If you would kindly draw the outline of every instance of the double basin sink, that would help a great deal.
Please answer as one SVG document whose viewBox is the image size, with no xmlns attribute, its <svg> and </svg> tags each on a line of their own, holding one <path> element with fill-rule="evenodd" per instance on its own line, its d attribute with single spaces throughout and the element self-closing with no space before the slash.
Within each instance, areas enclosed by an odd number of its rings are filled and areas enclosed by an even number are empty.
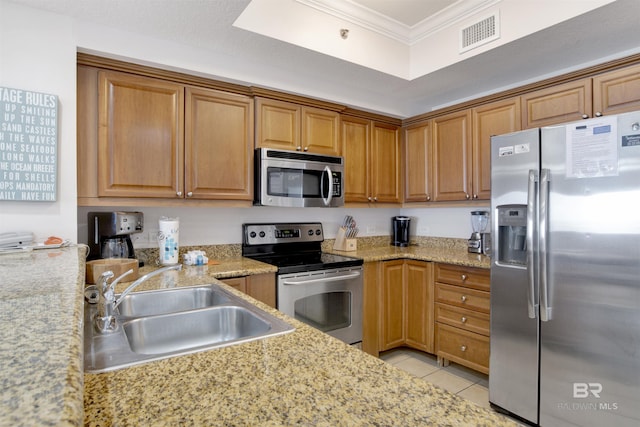
<svg viewBox="0 0 640 427">
<path fill-rule="evenodd" d="M 97 311 L 96 305 L 85 302 L 84 325 L 84 371 L 90 373 L 105 372 L 152 361 L 226 346 L 240 344 L 293 331 L 293 327 L 241 298 L 223 289 L 219 284 L 206 285 L 162 290 L 136 292 L 126 295 L 117 307 L 116 320 L 117 327 L 113 332 L 101 333 L 96 330 L 93 319 Z"/>
</svg>

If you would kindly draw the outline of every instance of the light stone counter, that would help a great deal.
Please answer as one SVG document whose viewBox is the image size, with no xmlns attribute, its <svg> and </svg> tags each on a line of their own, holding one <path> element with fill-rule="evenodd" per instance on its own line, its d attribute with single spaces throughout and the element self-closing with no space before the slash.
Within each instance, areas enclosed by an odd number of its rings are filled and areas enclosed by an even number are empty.
<svg viewBox="0 0 640 427">
<path fill-rule="evenodd" d="M 77 426 L 83 423 L 82 321 L 85 248 L 68 247 L 60 249 L 46 249 L 21 253 L 0 255 L 0 426 Z"/>
</svg>

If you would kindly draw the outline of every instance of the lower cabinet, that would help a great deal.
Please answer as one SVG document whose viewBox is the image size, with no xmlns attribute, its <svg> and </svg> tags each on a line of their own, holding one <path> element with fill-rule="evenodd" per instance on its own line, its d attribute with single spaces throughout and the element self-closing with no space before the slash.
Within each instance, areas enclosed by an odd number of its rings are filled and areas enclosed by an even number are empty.
<svg viewBox="0 0 640 427">
<path fill-rule="evenodd" d="M 436 264 L 434 269 L 435 285 L 435 350 L 439 364 L 445 365 L 452 361 L 484 373 L 489 374 L 489 353 L 490 345 L 489 341 L 490 307 L 490 274 L 489 270 L 443 264 Z"/>
<path fill-rule="evenodd" d="M 276 289 L 275 272 L 255 275 L 220 279 L 224 283 L 276 309 Z"/>
<path fill-rule="evenodd" d="M 433 277 L 432 263 L 412 260 L 396 260 L 382 262 L 380 272 L 381 282 L 379 287 L 381 304 L 380 311 L 379 351 L 405 346 L 431 353 L 434 351 L 434 345 Z"/>
</svg>

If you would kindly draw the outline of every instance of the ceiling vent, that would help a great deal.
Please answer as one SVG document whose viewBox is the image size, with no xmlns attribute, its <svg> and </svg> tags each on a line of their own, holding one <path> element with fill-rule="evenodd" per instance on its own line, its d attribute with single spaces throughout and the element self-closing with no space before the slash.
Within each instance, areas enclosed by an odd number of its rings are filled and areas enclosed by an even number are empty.
<svg viewBox="0 0 640 427">
<path fill-rule="evenodd" d="M 495 13 L 475 23 L 461 29 L 460 34 L 460 53 L 463 53 L 492 41 L 497 39 L 500 37 L 499 26 L 499 13 L 496 11 Z"/>
</svg>

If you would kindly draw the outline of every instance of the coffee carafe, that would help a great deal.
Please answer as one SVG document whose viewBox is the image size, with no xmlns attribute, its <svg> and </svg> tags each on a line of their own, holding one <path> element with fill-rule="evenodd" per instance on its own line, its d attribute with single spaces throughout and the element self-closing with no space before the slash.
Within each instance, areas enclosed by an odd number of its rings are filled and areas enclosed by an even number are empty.
<svg viewBox="0 0 640 427">
<path fill-rule="evenodd" d="M 471 211 L 471 223 L 473 231 L 468 241 L 468 253 L 477 253 L 479 254 L 483 252 L 482 237 L 486 228 L 488 224 L 489 218 L 489 213 L 486 211 Z"/>
<path fill-rule="evenodd" d="M 392 245 L 396 246 L 405 247 L 409 245 L 410 237 L 410 217 L 402 216 L 396 216 L 392 218 Z"/>
<path fill-rule="evenodd" d="M 119 212 L 88 212 L 88 243 L 90 251 L 87 259 L 91 260 L 109 258 L 136 258 L 130 235 L 136 233 L 143 231 L 143 212 Z"/>
</svg>

